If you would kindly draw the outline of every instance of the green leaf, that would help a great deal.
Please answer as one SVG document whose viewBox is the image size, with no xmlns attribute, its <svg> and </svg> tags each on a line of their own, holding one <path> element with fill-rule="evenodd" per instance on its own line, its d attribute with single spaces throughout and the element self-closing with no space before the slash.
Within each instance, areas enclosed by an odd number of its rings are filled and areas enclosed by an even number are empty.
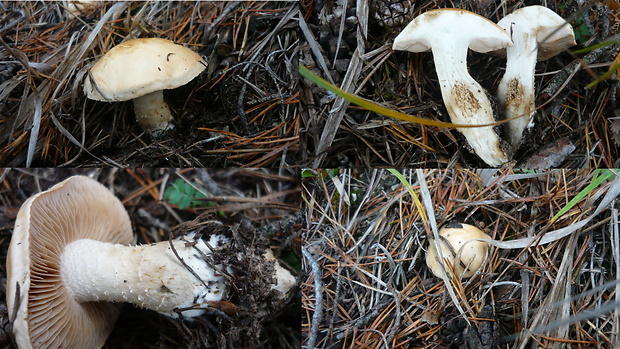
<svg viewBox="0 0 620 349">
<path fill-rule="evenodd" d="M 310 169 L 302 169 L 301 173 L 301 177 L 304 178 L 309 178 L 316 177 L 316 173 L 314 170 Z"/>
<path fill-rule="evenodd" d="M 195 189 L 191 184 L 186 182 L 182 179 L 176 179 L 164 192 L 164 200 L 167 200 L 171 204 L 175 205 L 182 210 L 190 207 L 194 208 L 203 206 L 208 204 L 201 200 L 206 197 L 203 193 Z"/>
</svg>

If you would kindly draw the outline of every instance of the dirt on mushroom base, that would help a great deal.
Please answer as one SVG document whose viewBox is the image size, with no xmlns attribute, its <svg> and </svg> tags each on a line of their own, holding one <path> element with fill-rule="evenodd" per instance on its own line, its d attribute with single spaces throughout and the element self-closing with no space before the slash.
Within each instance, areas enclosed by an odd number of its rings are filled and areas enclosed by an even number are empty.
<svg viewBox="0 0 620 349">
<path fill-rule="evenodd" d="M 213 253 L 212 257 L 215 264 L 232 266 L 233 277 L 229 280 L 234 296 L 226 301 L 214 302 L 210 304 L 213 309 L 207 312 L 219 315 L 222 320 L 212 323 L 220 334 L 225 334 L 227 340 L 223 341 L 214 334 L 208 341 L 203 337 L 193 336 L 191 340 L 187 340 L 190 347 L 201 342 L 220 343 L 221 348 L 232 342 L 235 346 L 252 347 L 261 347 L 266 339 L 263 330 L 264 322 L 270 322 L 275 315 L 288 314 L 291 318 L 287 326 L 292 331 L 301 332 L 301 314 L 293 309 L 296 303 L 299 308 L 298 301 L 290 301 L 294 294 L 284 299 L 280 298 L 280 293 L 271 288 L 275 280 L 273 276 L 275 271 L 274 266 L 263 255 L 265 250 L 269 248 L 269 240 L 263 236 L 256 234 L 256 230 L 250 226 L 248 221 L 243 221 L 233 227 L 222 225 L 212 214 L 199 217 L 193 221 L 184 223 L 178 226 L 171 232 L 172 236 L 178 236 L 193 232 L 200 234 L 221 234 L 233 237 L 235 243 Z M 188 326 L 199 328 L 206 325 L 203 323 L 192 324 Z M 202 330 L 208 331 L 208 326 Z M 200 332 L 193 330 L 194 334 Z"/>
<path fill-rule="evenodd" d="M 289 213 L 295 217 L 293 206 L 277 203 L 286 201 L 293 205 L 297 201 L 287 191 L 296 188 L 296 174 L 280 174 L 267 170 L 206 170 L 140 169 L 132 170 L 98 169 L 37 169 L 29 171 L 12 170 L 0 174 L 3 191 L 0 195 L 0 249 L 5 257 L 17 212 L 25 197 L 37 192 L 37 188 L 46 189 L 72 175 L 79 174 L 94 174 L 103 183 L 112 187 L 117 197 L 129 200 L 126 205 L 141 244 L 151 242 L 156 236 L 165 241 L 169 235 L 161 226 L 175 226 L 178 221 L 169 212 L 173 211 L 184 223 L 175 227 L 173 234 L 185 233 L 192 230 L 225 232 L 234 235 L 244 249 L 260 251 L 268 245 L 281 253 L 279 257 L 298 254 L 295 247 L 289 249 L 282 244 L 295 230 L 293 224 L 299 224 L 298 219 L 282 220 L 285 224 L 271 230 L 265 228 L 281 221 L 276 218 Z M 299 343 L 301 330 L 291 325 L 300 324 L 299 293 L 284 301 L 277 301 L 270 290 L 256 282 L 246 289 L 242 281 L 233 280 L 238 290 L 229 302 L 217 302 L 211 311 L 192 322 L 179 322 L 151 311 L 125 305 L 105 348 L 153 347 L 158 348 L 206 347 L 208 343 L 215 348 L 252 346 L 258 348 L 296 348 L 295 343 Z M 192 182 L 209 188 L 211 194 L 238 198 L 242 203 L 226 203 L 215 199 L 213 207 L 180 210 L 168 203 L 161 203 L 153 187 L 145 187 L 146 183 L 160 183 L 168 176 L 175 177 L 180 175 Z M 8 319 L 4 291 L 0 296 L 0 348 L 16 349 L 10 345 Z M 252 268 L 259 268 L 261 259 L 257 254 L 236 262 L 241 275 L 261 276 L 261 271 Z M 256 305 L 264 299 L 267 310 L 261 314 L 257 313 Z M 0 260 L 0 279 L 5 277 L 3 256 Z M 258 200 L 266 195 L 272 195 L 272 201 Z M 270 189 L 280 187 L 283 193 Z M 202 211 L 199 219 L 193 220 Z"/>
</svg>

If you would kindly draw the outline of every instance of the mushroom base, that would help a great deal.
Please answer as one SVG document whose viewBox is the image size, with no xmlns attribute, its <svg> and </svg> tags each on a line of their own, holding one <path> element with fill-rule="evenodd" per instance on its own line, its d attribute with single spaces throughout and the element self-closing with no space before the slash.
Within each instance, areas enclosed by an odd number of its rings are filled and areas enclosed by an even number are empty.
<svg viewBox="0 0 620 349">
<path fill-rule="evenodd" d="M 173 118 L 170 110 L 164 99 L 162 90 L 160 90 L 134 99 L 134 109 L 137 120 L 146 131 L 151 131 L 156 137 L 165 131 L 174 127 L 174 126 L 171 122 Z"/>
<path fill-rule="evenodd" d="M 210 267 L 208 260 L 211 250 L 203 240 L 186 239 L 172 241 L 177 257 L 168 241 L 149 245 L 129 246 L 108 243 L 87 239 L 81 239 L 68 244 L 61 258 L 61 275 L 69 292 L 77 302 L 104 301 L 129 302 L 144 308 L 151 309 L 172 317 L 177 317 L 179 312 L 189 318 L 201 315 L 209 302 L 220 301 L 225 291 L 224 278 L 220 272 L 221 266 Z M 222 236 L 214 235 L 209 242 L 209 246 L 216 247 L 228 240 Z"/>
</svg>

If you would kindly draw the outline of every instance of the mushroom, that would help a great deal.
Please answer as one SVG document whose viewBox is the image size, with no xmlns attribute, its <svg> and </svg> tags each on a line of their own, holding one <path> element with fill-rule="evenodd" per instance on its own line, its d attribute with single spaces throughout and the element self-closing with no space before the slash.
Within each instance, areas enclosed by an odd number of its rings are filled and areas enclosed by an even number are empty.
<svg viewBox="0 0 620 349">
<path fill-rule="evenodd" d="M 70 13 L 74 16 L 80 16 L 89 13 L 93 12 L 98 6 L 99 1 L 93 0 L 64 0 L 63 3 L 64 8 Z"/>
<path fill-rule="evenodd" d="M 491 239 L 488 235 L 472 225 L 454 222 L 450 222 L 442 227 L 438 233 L 440 239 L 439 244 L 444 261 L 442 264 L 437 248 L 437 242 L 433 239 L 429 239 L 429 244 L 426 256 L 426 263 L 435 276 L 442 278 L 445 271 L 448 271 L 447 275 L 455 275 L 458 277 L 468 278 L 474 275 L 478 271 L 485 261 L 487 254 L 488 244 L 483 241 L 479 241 L 476 239 Z"/>
<path fill-rule="evenodd" d="M 191 233 L 181 239 L 140 246 L 127 246 L 135 243 L 128 215 L 120 201 L 100 183 L 85 176 L 74 176 L 28 199 L 18 213 L 7 257 L 7 303 L 18 348 L 100 348 L 111 331 L 119 312 L 118 304 L 107 302 L 130 302 L 172 317 L 192 318 L 202 314 L 211 302 L 220 302 L 226 291 L 224 272 L 229 269 L 207 261 L 215 248 L 227 243 L 228 239 L 221 235 L 212 235 L 207 242 Z M 283 287 L 280 291 L 284 294 L 291 289 Z M 274 274 L 280 272 L 277 263 Z"/>
<path fill-rule="evenodd" d="M 507 58 L 506 72 L 500 82 L 498 89 L 498 95 L 504 117 L 509 118 L 523 116 L 507 122 L 508 137 L 514 151 L 519 147 L 522 141 L 524 130 L 533 126 L 533 116 L 535 112 L 535 98 L 534 77 L 536 62 L 546 60 L 558 54 L 564 50 L 576 44 L 573 29 L 565 20 L 553 11 L 543 6 L 528 6 L 517 10 L 503 18 L 498 23 L 511 37 L 514 45 L 497 53 Z"/>
<path fill-rule="evenodd" d="M 170 110 L 163 97 L 163 90 L 176 88 L 186 84 L 197 76 L 206 68 L 206 64 L 198 54 L 190 49 L 162 38 L 139 38 L 124 42 L 111 49 L 91 68 L 84 83 L 84 89 L 88 98 L 93 100 L 113 102 L 133 100 L 136 118 L 145 130 L 151 131 L 154 135 L 158 135 L 174 126 L 170 123 L 173 118 Z"/>
<path fill-rule="evenodd" d="M 396 38 L 393 45 L 393 50 L 406 50 L 412 52 L 423 52 L 432 50 L 436 70 L 440 84 L 444 103 L 453 123 L 470 125 L 494 123 L 493 109 L 484 89 L 469 75 L 466 63 L 468 48 L 481 53 L 497 50 L 512 45 L 510 38 L 503 29 L 485 18 L 468 11 L 457 9 L 437 9 L 425 13 L 415 18 Z M 495 128 L 490 126 L 470 128 L 459 128 L 477 155 L 490 166 L 499 166 L 508 161 L 510 157 Z"/>
</svg>

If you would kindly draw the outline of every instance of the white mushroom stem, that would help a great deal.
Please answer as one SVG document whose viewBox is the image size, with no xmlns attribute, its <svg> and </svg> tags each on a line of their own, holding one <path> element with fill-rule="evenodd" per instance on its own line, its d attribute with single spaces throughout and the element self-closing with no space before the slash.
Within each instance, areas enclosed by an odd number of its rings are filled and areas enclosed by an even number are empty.
<svg viewBox="0 0 620 349">
<path fill-rule="evenodd" d="M 173 124 L 171 122 L 173 118 L 170 110 L 164 99 L 163 90 L 159 90 L 134 99 L 133 99 L 135 115 L 137 120 L 145 130 L 149 130 L 155 135 L 157 135 L 163 131 L 173 128 Z"/>
<path fill-rule="evenodd" d="M 518 30 L 518 26 L 514 26 L 512 37 L 514 45 L 506 48 L 507 63 L 506 67 L 506 71 L 498 87 L 498 96 L 502 110 L 503 115 L 510 117 L 521 116 L 508 122 L 507 125 L 509 140 L 513 148 L 517 148 L 521 143 L 524 130 L 528 127 L 532 127 L 533 116 L 535 109 L 534 76 L 535 68 L 537 62 L 538 44 L 536 39 Z"/>
<path fill-rule="evenodd" d="M 276 283 L 272 284 L 271 288 L 281 293 L 281 297 L 286 296 L 296 283 L 295 277 L 286 269 L 281 266 L 271 251 L 272 250 L 267 250 L 263 255 L 267 261 L 271 261 L 274 263 L 275 271 L 275 275 Z"/>
<path fill-rule="evenodd" d="M 553 11 L 545 7 L 536 5 L 521 8 L 501 19 L 498 23 L 510 36 L 514 46 L 505 48 L 505 55 L 507 59 L 506 72 L 499 85 L 498 94 L 504 118 L 516 118 L 508 122 L 507 126 L 509 139 L 514 151 L 522 142 L 525 129 L 533 126 L 533 116 L 535 112 L 535 98 L 534 75 L 536 62 L 548 59 L 575 44 L 572 27 L 561 17 Z M 503 50 L 498 53 L 503 56 Z"/>
<path fill-rule="evenodd" d="M 493 115 L 493 110 L 484 89 L 469 75 L 467 67 L 467 56 L 469 42 L 453 40 L 433 46 L 433 52 L 434 62 L 441 87 L 442 97 L 452 122 L 458 124 L 489 124 L 495 122 Z M 459 128 L 458 130 L 463 134 L 478 156 L 488 165 L 497 167 L 508 161 L 509 157 L 502 150 L 499 136 L 491 126 L 471 128 Z"/>
<path fill-rule="evenodd" d="M 181 259 L 196 275 L 192 274 L 179 260 L 174 253 L 168 241 L 149 245 L 129 246 L 108 243 L 87 239 L 79 239 L 66 246 L 61 258 L 61 274 L 67 289 L 78 302 L 100 301 L 127 302 L 177 318 L 176 309 L 199 307 L 210 301 L 220 301 L 225 291 L 225 280 L 221 273 L 209 266 L 202 254 L 211 255 L 211 250 L 202 239 L 188 241 L 178 240 L 173 241 L 175 249 Z M 209 245 L 215 247 L 227 240 L 221 236 L 212 236 Z M 192 318 L 203 313 L 203 309 L 183 311 L 184 317 Z"/>
</svg>

